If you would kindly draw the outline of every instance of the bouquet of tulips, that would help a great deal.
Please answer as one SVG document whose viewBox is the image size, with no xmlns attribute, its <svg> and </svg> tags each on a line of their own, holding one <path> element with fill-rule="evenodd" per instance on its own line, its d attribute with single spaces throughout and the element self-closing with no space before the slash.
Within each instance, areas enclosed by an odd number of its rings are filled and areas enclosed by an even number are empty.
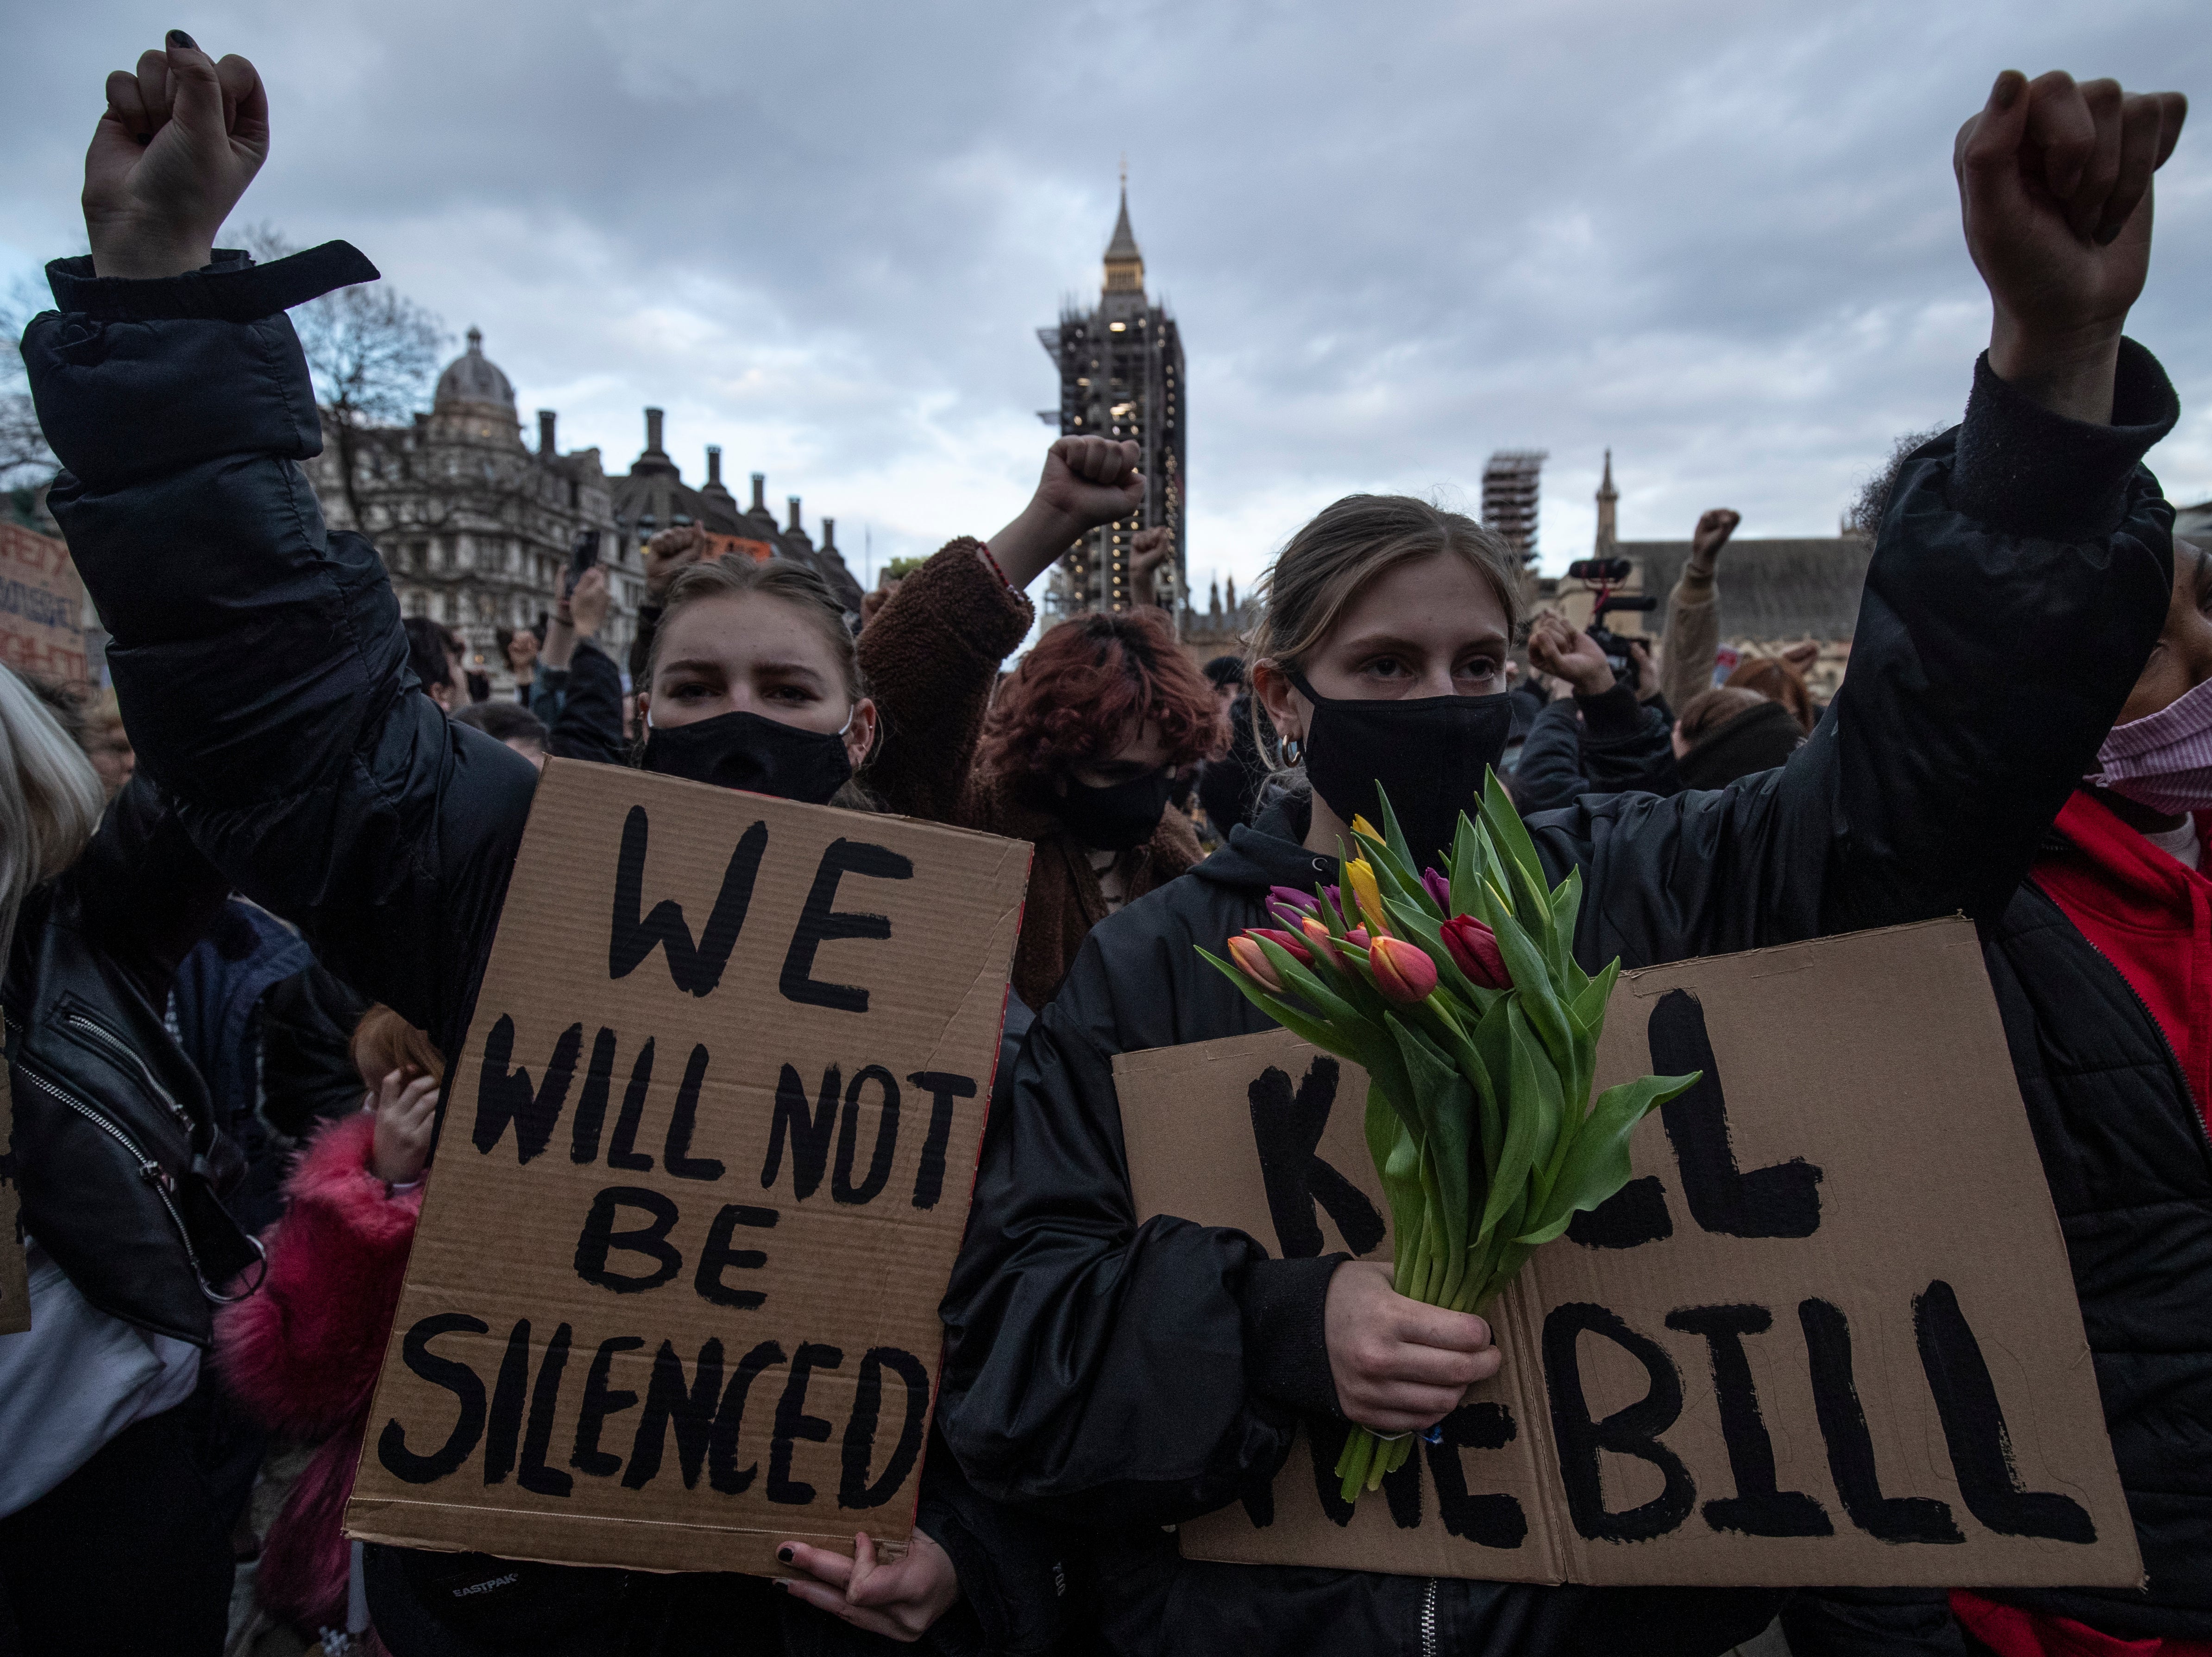
<svg viewBox="0 0 2212 1657">
<path fill-rule="evenodd" d="M 1229 962 L 1200 952 L 1274 1020 L 1316 1046 L 1359 1064 L 1370 1077 L 1364 1132 L 1393 1213 L 1395 1289 L 1418 1301 L 1482 1313 L 1537 1246 L 1563 1234 L 1574 1215 L 1614 1195 L 1630 1178 L 1629 1134 L 1648 1112 L 1690 1087 L 1698 1076 L 1644 1077 L 1590 1098 L 1597 1046 L 1620 961 L 1593 978 L 1581 971 L 1571 948 L 1582 891 L 1579 870 L 1547 889 L 1534 844 L 1494 771 L 1487 777 L 1477 820 L 1461 814 L 1445 874 L 1416 861 L 1384 797 L 1382 830 L 1355 818 L 1356 855 L 1344 858 L 1342 884 L 1308 894 L 1277 886 L 1268 905 L 1279 927 L 1254 929 L 1228 941 Z M 1411 1451 L 1410 1435 L 1387 1441 L 1355 1427 L 1336 1469 L 1347 1502 L 1401 1465 Z"/>
</svg>

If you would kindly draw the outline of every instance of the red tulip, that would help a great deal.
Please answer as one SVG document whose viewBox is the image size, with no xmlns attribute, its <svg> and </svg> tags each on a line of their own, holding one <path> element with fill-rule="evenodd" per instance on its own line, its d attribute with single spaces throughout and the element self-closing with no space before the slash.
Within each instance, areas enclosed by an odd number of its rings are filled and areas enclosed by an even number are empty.
<svg viewBox="0 0 2212 1657">
<path fill-rule="evenodd" d="M 1281 947 L 1303 965 L 1311 966 L 1314 956 L 1304 941 L 1290 932 L 1279 929 L 1255 928 L 1249 930 L 1248 935 L 1257 938 L 1263 938 Z"/>
<path fill-rule="evenodd" d="M 1285 989 L 1279 975 L 1258 943 L 1251 936 L 1241 935 L 1229 940 L 1227 947 L 1235 964 L 1247 977 L 1270 991 L 1279 993 Z"/>
<path fill-rule="evenodd" d="M 1511 987 L 1511 979 L 1492 929 L 1472 916 L 1460 915 L 1443 922 L 1441 930 L 1443 943 L 1456 966 L 1478 987 L 1502 990 Z"/>
<path fill-rule="evenodd" d="M 1405 1005 L 1423 1001 L 1437 986 L 1437 972 L 1434 962 L 1419 947 L 1391 936 L 1376 937 L 1370 947 L 1370 962 L 1376 988 L 1388 999 Z"/>
</svg>

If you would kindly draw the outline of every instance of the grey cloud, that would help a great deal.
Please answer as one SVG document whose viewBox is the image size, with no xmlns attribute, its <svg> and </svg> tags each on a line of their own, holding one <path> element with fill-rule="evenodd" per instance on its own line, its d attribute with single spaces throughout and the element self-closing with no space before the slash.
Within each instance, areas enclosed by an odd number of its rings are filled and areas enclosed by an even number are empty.
<svg viewBox="0 0 2212 1657">
<path fill-rule="evenodd" d="M 1190 354 L 1192 573 L 1255 576 L 1273 545 L 1322 503 L 1353 487 L 1475 494 L 1483 455 L 1503 445 L 1550 448 L 1544 545 L 1554 562 L 1586 542 L 1601 450 L 1613 448 L 1628 535 L 1669 535 L 1723 499 L 1747 511 L 1746 533 L 1821 533 L 1898 430 L 1954 417 L 1986 328 L 1985 302 L 1960 241 L 1948 144 L 2000 66 L 2069 68 L 2206 94 L 2212 48 L 2195 0 L 2144 0 L 2081 9 L 1871 3 L 1822 12 L 1720 0 L 1334 8 L 1261 5 L 721 6 L 672 0 L 597 7 L 399 3 L 369 11 L 208 4 L 185 21 L 204 42 L 253 55 L 276 88 L 277 155 L 242 212 L 305 241 L 343 234 L 458 329 L 474 320 L 530 403 L 558 403 L 568 442 L 599 442 L 614 466 L 635 453 L 639 405 L 665 404 L 687 470 L 707 441 L 854 529 L 873 524 L 878 557 L 994 527 L 1020 503 L 1047 434 L 1032 417 L 1053 390 L 1031 333 L 1068 294 L 1095 288 L 1122 151 L 1152 282 L 1177 308 Z M 44 69 L 0 116 L 7 244 L 26 261 L 70 238 L 77 166 L 101 77 L 176 17 L 136 4 L 18 19 L 16 44 Z M 2194 131 L 2161 180 L 2159 265 L 2133 330 L 2162 354 L 2193 411 L 2212 393 L 2212 323 L 2191 290 L 2212 248 L 2212 135 Z M 2212 419 L 2195 411 L 2154 458 L 2177 495 L 2212 495 Z"/>
</svg>

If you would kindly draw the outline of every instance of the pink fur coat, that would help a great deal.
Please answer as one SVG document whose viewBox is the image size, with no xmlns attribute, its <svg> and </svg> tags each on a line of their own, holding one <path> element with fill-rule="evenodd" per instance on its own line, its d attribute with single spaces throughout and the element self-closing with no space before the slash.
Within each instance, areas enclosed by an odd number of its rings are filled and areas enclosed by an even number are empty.
<svg viewBox="0 0 2212 1657">
<path fill-rule="evenodd" d="M 289 1209 L 265 1235 L 269 1275 L 260 1292 L 224 1308 L 216 1323 L 216 1359 L 240 1401 L 270 1427 L 293 1438 L 325 1440 L 294 1487 L 266 1541 L 258 1579 L 259 1596 L 267 1609 L 308 1626 L 343 1624 L 350 1552 L 339 1528 L 357 1463 L 374 1386 L 381 1365 L 420 1207 L 421 1188 L 394 1196 L 369 1169 L 374 1119 L 365 1111 L 332 1124 L 310 1142 L 288 1182 Z"/>
</svg>

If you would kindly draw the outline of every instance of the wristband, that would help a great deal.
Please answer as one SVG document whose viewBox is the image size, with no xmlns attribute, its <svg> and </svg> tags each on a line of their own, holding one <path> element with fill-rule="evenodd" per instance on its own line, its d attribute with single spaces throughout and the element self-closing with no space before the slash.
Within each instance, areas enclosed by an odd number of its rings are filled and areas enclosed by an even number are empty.
<svg viewBox="0 0 2212 1657">
<path fill-rule="evenodd" d="M 1006 576 L 991 551 L 987 543 L 978 542 L 979 551 L 995 576 L 1008 590 L 1018 593 Z"/>
</svg>

